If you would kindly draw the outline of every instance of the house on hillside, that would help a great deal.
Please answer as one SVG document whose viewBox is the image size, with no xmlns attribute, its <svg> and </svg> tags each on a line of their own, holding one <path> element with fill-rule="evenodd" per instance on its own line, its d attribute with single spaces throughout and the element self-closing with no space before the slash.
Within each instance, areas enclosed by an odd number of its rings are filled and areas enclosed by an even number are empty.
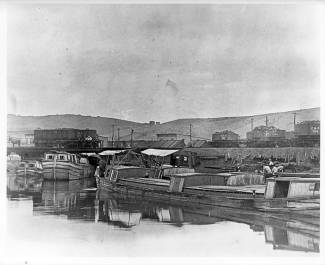
<svg viewBox="0 0 325 265">
<path fill-rule="evenodd" d="M 229 130 L 225 130 L 220 132 L 215 132 L 212 136 L 212 141 L 210 144 L 214 147 L 238 147 L 239 145 L 239 140 L 240 136 L 237 134 Z"/>
<path fill-rule="evenodd" d="M 212 141 L 217 141 L 226 140 L 235 141 L 239 140 L 240 136 L 237 134 L 229 130 L 225 130 L 220 132 L 215 132 L 212 136 Z"/>
<path fill-rule="evenodd" d="M 279 129 L 273 126 L 262 126 L 264 125 L 256 127 L 252 130 L 253 131 L 247 132 L 247 140 L 252 141 L 265 141 L 280 140 L 285 139 L 286 135 L 286 131 L 284 130 Z"/>
<path fill-rule="evenodd" d="M 310 121 L 304 121 L 299 123 L 295 125 L 294 136 L 295 134 L 295 145 L 298 146 L 315 146 L 319 147 L 320 145 L 320 121 L 318 120 L 312 120 Z"/>
<path fill-rule="evenodd" d="M 296 136 L 301 135 L 320 135 L 320 121 L 318 120 L 314 120 L 310 121 L 304 121 L 299 123 L 295 125 L 294 132 Z"/>
</svg>

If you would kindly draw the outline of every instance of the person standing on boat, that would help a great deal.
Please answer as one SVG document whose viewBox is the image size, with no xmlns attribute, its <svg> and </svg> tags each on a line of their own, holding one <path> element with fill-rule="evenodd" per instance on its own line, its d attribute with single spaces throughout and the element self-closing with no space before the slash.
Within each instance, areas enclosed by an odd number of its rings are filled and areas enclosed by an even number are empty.
<svg viewBox="0 0 325 265">
<path fill-rule="evenodd" d="M 263 166 L 263 175 L 267 177 L 273 175 L 272 169 L 273 169 L 274 164 L 270 158 L 269 161 L 268 165 Z"/>
</svg>

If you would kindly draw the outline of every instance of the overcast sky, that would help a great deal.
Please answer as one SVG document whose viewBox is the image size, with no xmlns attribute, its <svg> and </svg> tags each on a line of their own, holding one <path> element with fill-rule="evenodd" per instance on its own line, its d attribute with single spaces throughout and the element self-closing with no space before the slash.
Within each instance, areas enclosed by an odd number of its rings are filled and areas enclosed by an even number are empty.
<svg viewBox="0 0 325 265">
<path fill-rule="evenodd" d="M 319 106 L 319 54 L 320 44 L 317 6 L 308 5 L 108 5 L 12 5 L 7 10 L 8 44 L 8 112 L 23 115 L 40 115 L 69 113 L 112 117 L 144 122 L 149 120 L 166 121 L 180 118 L 211 117 L 249 115 Z"/>
</svg>

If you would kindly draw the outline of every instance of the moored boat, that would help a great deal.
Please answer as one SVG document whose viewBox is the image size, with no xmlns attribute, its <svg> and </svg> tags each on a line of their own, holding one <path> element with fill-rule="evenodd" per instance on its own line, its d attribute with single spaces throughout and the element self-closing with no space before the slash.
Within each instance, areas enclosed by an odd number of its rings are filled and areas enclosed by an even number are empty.
<svg viewBox="0 0 325 265">
<path fill-rule="evenodd" d="M 319 178 L 289 177 L 275 177 L 266 179 L 265 185 L 263 178 L 254 175 L 246 178 L 251 180 L 240 185 L 232 185 L 237 183 L 232 179 L 245 179 L 245 174 L 237 172 L 233 173 L 221 173 L 217 174 L 199 173 L 188 173 L 174 174 L 170 176 L 170 180 L 166 179 L 157 179 L 139 176 L 127 177 L 114 173 L 99 180 L 99 188 L 108 190 L 114 192 L 139 195 L 147 197 L 157 198 L 164 201 L 176 201 L 184 203 L 195 203 L 230 207 L 237 208 L 253 209 L 265 212 L 302 214 L 315 216 L 319 216 Z"/>
<path fill-rule="evenodd" d="M 42 174 L 42 165 L 40 161 L 32 160 L 34 161 L 21 161 L 16 169 L 16 175 L 20 175 L 18 176 L 25 175 L 38 175 Z"/>
<path fill-rule="evenodd" d="M 45 153 L 43 161 L 42 159 L 43 175 L 44 179 L 57 180 L 70 180 L 86 178 L 90 177 L 93 171 L 91 166 L 86 158 L 81 158 L 76 155 L 61 151 L 52 151 Z"/>
<path fill-rule="evenodd" d="M 21 156 L 17 154 L 12 152 L 13 153 L 10 153 L 7 157 L 7 172 L 14 172 L 18 166 L 21 161 Z"/>
</svg>

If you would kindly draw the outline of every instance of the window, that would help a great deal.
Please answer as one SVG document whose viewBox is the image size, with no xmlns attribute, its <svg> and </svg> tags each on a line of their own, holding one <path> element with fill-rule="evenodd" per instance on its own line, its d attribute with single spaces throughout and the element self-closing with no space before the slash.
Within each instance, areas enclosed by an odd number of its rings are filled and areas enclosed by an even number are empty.
<svg viewBox="0 0 325 265">
<path fill-rule="evenodd" d="M 59 155 L 59 160 L 67 160 L 67 156 L 65 155 Z"/>
<path fill-rule="evenodd" d="M 46 158 L 46 160 L 53 160 L 54 156 L 52 155 L 47 155 Z"/>
</svg>

